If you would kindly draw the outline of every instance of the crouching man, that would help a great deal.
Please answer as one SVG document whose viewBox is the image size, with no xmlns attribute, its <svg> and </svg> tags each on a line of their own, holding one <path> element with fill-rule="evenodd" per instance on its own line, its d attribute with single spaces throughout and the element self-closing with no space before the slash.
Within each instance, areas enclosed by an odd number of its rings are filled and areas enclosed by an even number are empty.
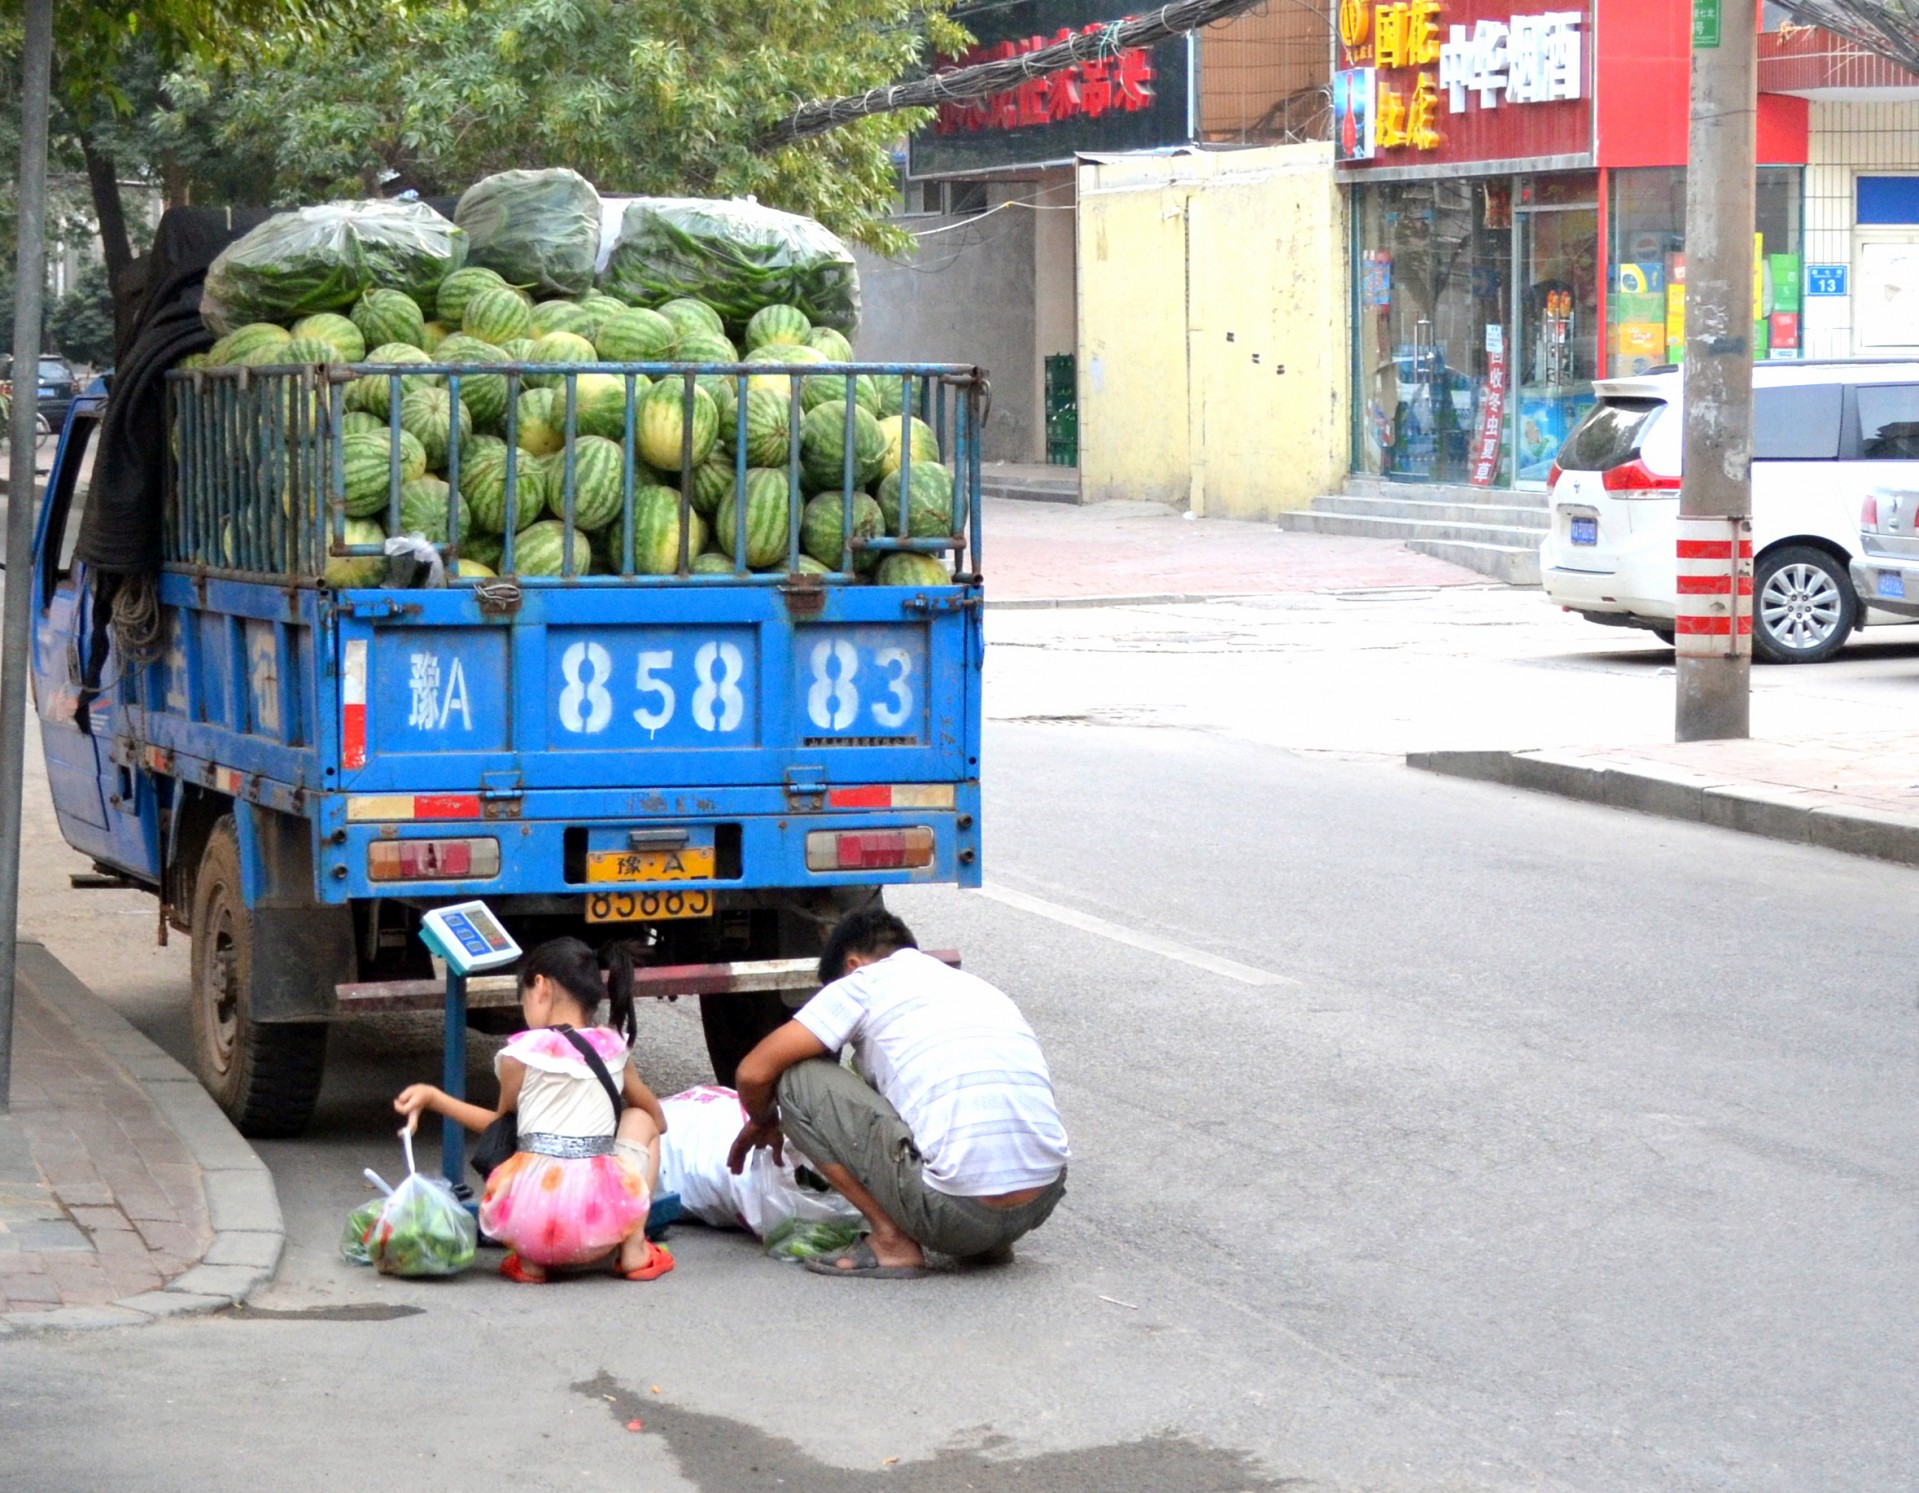
<svg viewBox="0 0 1919 1493">
<path fill-rule="evenodd" d="M 806 1263 L 819 1274 L 905 1279 L 926 1273 L 926 1250 L 970 1260 L 1008 1258 L 1012 1242 L 1044 1222 L 1064 1195 L 1068 1146 L 1038 1038 L 1007 996 L 988 984 L 921 953 L 905 923 L 878 907 L 852 913 L 831 931 L 819 964 L 822 990 L 738 1064 L 737 1087 L 747 1118 L 728 1159 L 736 1173 L 754 1149 L 790 1139 L 867 1221 L 868 1234 L 840 1255 Z M 850 1044 L 859 1072 L 851 1072 L 835 1059 Z"/>
</svg>

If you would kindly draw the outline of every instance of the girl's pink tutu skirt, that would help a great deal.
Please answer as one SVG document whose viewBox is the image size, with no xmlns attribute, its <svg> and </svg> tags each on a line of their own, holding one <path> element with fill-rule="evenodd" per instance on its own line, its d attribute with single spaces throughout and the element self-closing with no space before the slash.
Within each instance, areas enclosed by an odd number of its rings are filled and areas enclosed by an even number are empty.
<svg viewBox="0 0 1919 1493">
<path fill-rule="evenodd" d="M 510 1247 L 526 1261 L 549 1268 L 591 1264 L 619 1246 L 646 1223 L 650 1200 L 644 1176 L 615 1155 L 560 1159 L 521 1150 L 492 1172 L 487 1181 L 478 1214 L 479 1229 Z"/>
</svg>

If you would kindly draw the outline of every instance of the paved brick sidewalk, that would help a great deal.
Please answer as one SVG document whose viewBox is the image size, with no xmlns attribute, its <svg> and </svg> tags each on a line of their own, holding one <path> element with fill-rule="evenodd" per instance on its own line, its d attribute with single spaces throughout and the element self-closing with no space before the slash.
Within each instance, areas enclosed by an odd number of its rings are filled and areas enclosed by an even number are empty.
<svg viewBox="0 0 1919 1493">
<path fill-rule="evenodd" d="M 23 943 L 16 999 L 11 1113 L 0 1115 L 0 1330 L 109 1326 L 227 1305 L 269 1278 L 283 1244 L 283 1228 L 269 1173 L 188 1073 L 131 1028 L 37 944 Z"/>
<path fill-rule="evenodd" d="M 1077 506 L 989 498 L 983 506 L 984 564 L 989 605 L 1084 604 L 1098 600 L 1131 600 L 1486 585 L 1495 584 L 1480 574 L 1410 551 L 1397 541 L 1295 533 L 1257 522 L 1190 518 L 1161 505 L 1128 501 Z"/>
<path fill-rule="evenodd" d="M 1409 755 L 1409 765 L 1451 775 L 1483 779 L 1919 866 L 1919 734 L 1904 732 L 1546 751 L 1435 752 Z"/>
</svg>

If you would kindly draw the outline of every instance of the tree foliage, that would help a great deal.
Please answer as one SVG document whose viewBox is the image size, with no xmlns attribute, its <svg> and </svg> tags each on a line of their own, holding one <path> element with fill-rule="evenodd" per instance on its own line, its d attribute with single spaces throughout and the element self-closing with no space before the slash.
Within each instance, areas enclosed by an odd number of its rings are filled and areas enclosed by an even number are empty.
<svg viewBox="0 0 1919 1493">
<path fill-rule="evenodd" d="M 116 357 L 114 313 L 104 265 L 96 262 L 81 272 L 72 288 L 47 309 L 45 320 L 45 342 L 68 360 L 100 367 L 111 367 Z"/>
<path fill-rule="evenodd" d="M 899 247 L 883 218 L 894 191 L 891 146 L 925 115 L 862 121 L 818 140 L 769 152 L 758 145 L 770 125 L 807 100 L 843 94 L 922 71 L 935 51 L 958 51 L 966 39 L 934 0 L 664 0 L 468 0 L 428 10 L 378 10 L 313 42 L 279 46 L 255 61 L 185 67 L 169 81 L 170 106 L 153 122 L 156 136 L 186 143 L 208 128 L 222 153 L 258 161 L 266 196 L 281 203 L 412 187 L 426 195 L 453 194 L 488 172 L 522 166 L 571 165 L 609 194 L 745 195 L 813 216 L 849 237 L 883 248 Z"/>
</svg>

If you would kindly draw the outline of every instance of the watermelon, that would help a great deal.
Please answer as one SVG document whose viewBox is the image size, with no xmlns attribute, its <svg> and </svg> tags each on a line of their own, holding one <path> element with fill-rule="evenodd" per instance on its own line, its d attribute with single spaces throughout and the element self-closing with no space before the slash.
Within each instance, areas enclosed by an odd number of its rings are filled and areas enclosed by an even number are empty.
<svg viewBox="0 0 1919 1493">
<path fill-rule="evenodd" d="M 531 325 L 531 309 L 525 297 L 518 291 L 503 283 L 473 291 L 465 303 L 461 323 L 462 331 L 498 346 L 528 335 Z"/>
<path fill-rule="evenodd" d="M 388 505 L 392 447 L 388 430 L 379 430 L 351 433 L 341 437 L 345 484 L 344 499 L 346 513 L 353 517 L 364 517 L 380 513 Z M 400 434 L 400 480 L 404 483 L 423 476 L 426 470 L 426 455 L 423 447 L 416 437 L 403 429 Z"/>
<path fill-rule="evenodd" d="M 532 348 L 534 339 L 527 337 L 508 339 L 499 345 L 501 352 L 512 362 L 526 362 Z"/>
<path fill-rule="evenodd" d="M 292 336 L 295 341 L 317 339 L 332 345 L 336 355 L 332 358 L 315 361 L 359 362 L 363 360 L 368 345 L 359 328 L 347 317 L 334 313 L 317 313 L 301 319 L 293 325 Z"/>
<path fill-rule="evenodd" d="M 618 441 L 624 441 L 627 401 L 624 375 L 584 373 L 575 376 L 576 428 L 579 432 Z M 652 386 L 644 375 L 635 375 L 635 396 L 636 400 Z"/>
<path fill-rule="evenodd" d="M 844 400 L 848 375 L 822 375 L 803 380 L 801 395 L 802 411 L 807 412 L 830 400 Z M 879 404 L 878 384 L 869 374 L 851 375 L 854 391 L 854 400 L 863 409 L 877 415 Z"/>
<path fill-rule="evenodd" d="M 875 414 L 883 420 L 896 420 L 904 409 L 905 386 L 906 380 L 902 377 L 886 376 L 877 380 L 879 401 Z M 915 408 L 917 408 L 919 390 L 916 384 L 913 391 Z"/>
<path fill-rule="evenodd" d="M 437 354 L 439 347 L 456 329 L 436 320 L 429 320 L 424 325 L 421 345 L 427 352 Z"/>
<path fill-rule="evenodd" d="M 702 517 L 711 518 L 717 510 L 719 503 L 733 488 L 736 472 L 734 460 L 717 452 L 694 470 L 690 498 L 692 506 Z"/>
<path fill-rule="evenodd" d="M 634 498 L 634 566 L 636 574 L 651 575 L 671 574 L 678 571 L 683 527 L 679 493 L 670 487 L 651 486 L 636 490 Z M 696 511 L 686 514 L 686 547 L 689 556 L 699 555 L 706 541 L 706 523 Z"/>
<path fill-rule="evenodd" d="M 436 294 L 435 318 L 449 327 L 462 326 L 466 306 L 472 296 L 481 290 L 507 286 L 504 280 L 496 271 L 483 266 L 469 265 L 451 273 L 441 282 Z"/>
<path fill-rule="evenodd" d="M 387 422 L 372 414 L 358 410 L 348 409 L 342 416 L 339 428 L 341 435 L 363 433 L 369 431 L 385 432 L 389 429 Z"/>
<path fill-rule="evenodd" d="M 812 348 L 783 345 L 761 348 L 747 354 L 742 361 L 748 364 L 805 365 L 824 363 L 826 359 Z M 756 374 L 749 379 L 749 388 L 765 388 L 785 399 L 789 397 L 792 379 L 788 374 Z M 843 391 L 843 382 L 828 380 L 837 393 Z"/>
<path fill-rule="evenodd" d="M 845 335 L 836 329 L 828 326 L 819 326 L 812 328 L 805 340 L 806 345 L 821 353 L 830 362 L 843 363 L 853 361 L 853 349 Z"/>
<path fill-rule="evenodd" d="M 461 564 L 463 568 L 470 562 L 484 566 L 490 573 L 497 574 L 502 563 L 504 542 L 501 536 L 476 532 L 470 536 L 463 535 L 460 542 Z"/>
<path fill-rule="evenodd" d="M 453 410 L 449 390 L 436 386 L 403 393 L 400 409 L 401 427 L 416 437 L 425 449 L 429 470 L 443 470 L 447 461 L 449 444 L 452 436 Z M 460 440 L 464 446 L 474 433 L 471 411 L 462 403 L 458 418 Z"/>
<path fill-rule="evenodd" d="M 503 374 L 464 374 L 460 376 L 459 396 L 475 427 L 495 430 L 503 419 L 508 396 L 507 376 Z M 447 337 L 434 351 L 435 361 L 456 365 L 504 363 L 507 355 L 493 345 L 464 333 L 456 333 Z"/>
<path fill-rule="evenodd" d="M 824 575 L 833 573 L 835 567 L 817 560 L 810 555 L 802 553 L 799 557 L 793 573 L 798 574 L 813 574 Z"/>
<path fill-rule="evenodd" d="M 802 516 L 800 541 L 803 552 L 836 571 L 840 568 L 845 505 L 839 492 L 823 492 L 807 500 Z M 853 512 L 852 535 L 855 539 L 877 537 L 883 532 L 880 505 L 866 493 L 855 493 L 852 498 Z M 853 554 L 856 561 L 866 558 L 857 549 Z"/>
<path fill-rule="evenodd" d="M 377 348 L 385 344 L 404 343 L 418 348 L 423 346 L 425 318 L 418 303 L 403 291 L 380 288 L 366 290 L 350 311 L 351 319 L 362 335 L 367 348 Z"/>
<path fill-rule="evenodd" d="M 587 294 L 574 303 L 581 313 L 580 324 L 564 328 L 576 331 L 597 345 L 599 335 L 607 322 L 627 309 L 624 303 L 611 297 L 595 294 Z"/>
<path fill-rule="evenodd" d="M 582 530 L 597 530 L 605 528 L 620 516 L 623 499 L 623 449 L 612 441 L 598 436 L 582 435 L 576 440 L 574 451 L 574 523 Z M 565 499 L 563 486 L 553 486 L 547 491 L 547 510 L 554 518 L 563 518 Z"/>
<path fill-rule="evenodd" d="M 750 318 L 744 330 L 743 339 L 746 348 L 750 350 L 772 345 L 806 345 L 812 328 L 809 318 L 799 308 L 784 304 L 774 304 L 763 307 Z"/>
<path fill-rule="evenodd" d="M 679 379 L 667 379 L 653 386 L 639 401 L 637 413 L 637 439 L 640 457 L 657 469 L 673 473 L 681 469 L 686 390 Z M 717 408 L 710 394 L 696 386 L 692 391 L 691 462 L 695 467 L 705 460 L 715 446 L 718 433 Z"/>
<path fill-rule="evenodd" d="M 909 417 L 911 464 L 916 468 L 923 464 L 936 464 L 942 459 L 937 437 L 931 427 L 916 417 Z M 881 422 L 885 448 L 879 469 L 882 476 L 897 472 L 901 464 L 902 422 L 898 415 Z"/>
<path fill-rule="evenodd" d="M 569 540 L 562 522 L 543 519 L 522 532 L 515 540 L 514 572 L 523 576 L 562 576 L 566 558 L 570 555 L 576 575 L 586 573 L 591 565 L 590 542 L 585 534 L 575 533 Z"/>
<path fill-rule="evenodd" d="M 500 534 L 506 523 L 506 479 L 510 456 L 515 474 L 515 513 L 518 527 L 523 529 L 543 516 L 547 493 L 543 465 L 527 451 L 511 452 L 504 442 L 475 437 L 475 450 L 469 460 L 464 451 L 460 476 L 461 494 L 468 501 L 475 533 Z"/>
<path fill-rule="evenodd" d="M 746 561 L 750 568 L 761 569 L 779 562 L 787 553 L 789 520 L 788 481 L 786 472 L 767 469 L 749 469 L 745 483 L 746 539 Z M 733 557 L 737 538 L 737 495 L 730 489 L 718 506 L 713 519 L 714 538 L 719 548 Z"/>
<path fill-rule="evenodd" d="M 670 300 L 657 308 L 658 313 L 676 328 L 676 337 L 703 330 L 716 335 L 724 335 L 724 324 L 718 312 L 704 302 L 689 296 Z"/>
<path fill-rule="evenodd" d="M 278 347 L 291 340 L 291 334 L 275 324 L 261 322 L 243 325 L 216 342 L 208 353 L 209 362 L 215 366 L 239 365 L 248 362 L 251 355 L 266 347 Z"/>
<path fill-rule="evenodd" d="M 932 462 L 922 463 L 915 461 L 910 468 L 909 537 L 928 538 L 949 535 L 955 530 L 952 513 L 953 477 L 949 470 Z M 882 479 L 877 488 L 877 499 L 887 535 L 898 536 L 900 521 L 900 477 L 896 470 Z"/>
<path fill-rule="evenodd" d="M 382 373 L 365 375 L 349 383 L 343 395 L 345 408 L 373 414 L 385 425 L 390 414 L 391 375 Z M 387 343 L 375 347 L 367 356 L 366 363 L 377 366 L 386 365 L 424 364 L 431 361 L 423 351 L 409 344 Z M 407 393 L 441 384 L 444 378 L 437 374 L 400 375 L 399 381 L 403 400 Z"/>
<path fill-rule="evenodd" d="M 876 584 L 887 586 L 944 586 L 952 583 L 944 562 L 932 556 L 908 553 L 888 554 L 881 562 L 875 576 Z"/>
<path fill-rule="evenodd" d="M 673 361 L 700 364 L 719 364 L 734 363 L 740 360 L 739 352 L 732 342 L 722 334 L 698 331 L 681 335 L 674 347 Z"/>
<path fill-rule="evenodd" d="M 457 581 L 472 581 L 497 578 L 497 571 L 489 564 L 463 555 L 450 566 L 450 579 Z"/>
<path fill-rule="evenodd" d="M 372 556 L 327 556 L 322 576 L 323 583 L 337 589 L 382 586 L 387 572 L 387 558 L 383 554 Z M 382 544 L 387 535 L 380 524 L 364 518 L 347 518 L 344 524 L 343 541 L 350 545 Z M 328 544 L 331 548 L 332 534 L 329 528 Z"/>
<path fill-rule="evenodd" d="M 628 308 L 612 316 L 602 325 L 594 340 L 600 358 L 613 362 L 658 362 L 669 358 L 680 334 L 675 326 L 654 311 Z"/>
<path fill-rule="evenodd" d="M 597 355 L 592 344 L 574 332 L 556 331 L 537 338 L 528 352 L 526 362 L 542 364 L 578 364 L 596 361 Z M 562 388 L 566 379 L 562 373 L 525 375 L 525 383 L 531 387 Z"/>
<path fill-rule="evenodd" d="M 518 445 L 530 453 L 543 456 L 559 451 L 564 443 L 564 401 L 557 391 L 542 388 L 529 390 L 521 394 L 518 402 L 516 435 Z"/>
<path fill-rule="evenodd" d="M 788 457 L 791 437 L 788 402 L 783 395 L 764 388 L 749 388 L 745 410 L 744 431 L 749 465 L 769 467 L 784 466 Z M 730 422 L 722 426 L 727 446 L 735 449 L 740 430 Z"/>
<path fill-rule="evenodd" d="M 839 487 L 844 480 L 847 407 L 844 401 L 837 399 L 818 405 L 803 418 L 800 434 L 803 471 L 815 488 Z M 884 438 L 879 421 L 864 408 L 853 407 L 853 440 L 852 485 L 865 486 L 877 473 L 885 452 Z"/>
<path fill-rule="evenodd" d="M 704 551 L 693 557 L 689 568 L 691 574 L 734 574 L 736 570 L 735 562 L 726 554 L 716 551 Z"/>
<path fill-rule="evenodd" d="M 580 306 L 571 300 L 555 299 L 537 302 L 533 307 L 530 316 L 530 333 L 536 340 L 554 332 L 567 331 L 591 339 L 586 329 L 592 319 Z"/>
<path fill-rule="evenodd" d="M 453 498 L 447 482 L 430 474 L 405 483 L 401 488 L 400 533 L 419 534 L 435 544 L 443 545 L 449 542 L 449 525 Z M 473 522 L 469 505 L 463 497 L 458 502 L 459 531 L 463 536 L 472 530 Z"/>
</svg>

